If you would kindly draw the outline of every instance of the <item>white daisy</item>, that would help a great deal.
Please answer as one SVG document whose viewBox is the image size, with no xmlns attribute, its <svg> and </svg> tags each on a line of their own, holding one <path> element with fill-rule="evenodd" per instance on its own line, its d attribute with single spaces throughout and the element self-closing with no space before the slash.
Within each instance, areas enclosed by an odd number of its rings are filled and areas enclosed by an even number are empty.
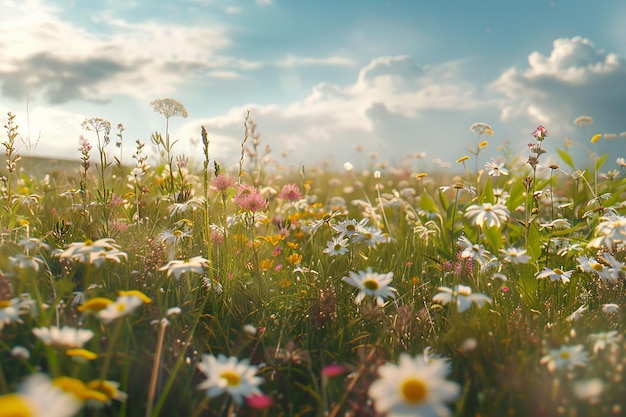
<svg viewBox="0 0 626 417">
<path fill-rule="evenodd" d="M 167 276 L 175 275 L 176 280 L 180 278 L 181 274 L 185 273 L 189 273 L 193 272 L 199 274 L 204 274 L 204 268 L 208 266 L 209 262 L 208 260 L 200 256 L 197 256 L 185 261 L 181 260 L 171 260 L 164 266 L 160 268 L 159 267 L 159 271 L 167 270 Z"/>
<path fill-rule="evenodd" d="M 451 414 L 445 403 L 451 402 L 457 399 L 460 393 L 459 384 L 445 379 L 451 370 L 446 360 L 431 358 L 427 360 L 421 355 L 412 358 L 408 353 L 402 353 L 399 358 L 398 364 L 386 364 L 379 367 L 378 371 L 380 378 L 373 382 L 368 391 L 369 396 L 373 400 L 376 411 L 390 417 L 397 416 L 437 416 L 441 417 L 450 416 Z"/>
<path fill-rule="evenodd" d="M 255 395 L 261 395 L 262 393 L 258 387 L 264 380 L 260 377 L 255 375 L 259 367 L 249 364 L 248 359 L 239 360 L 232 356 L 228 358 L 221 354 L 216 357 L 208 354 L 203 354 L 200 362 L 197 366 L 200 371 L 206 375 L 207 379 L 198 385 L 199 389 L 206 390 L 208 397 L 214 397 L 226 392 L 239 404 L 243 404 L 243 398 Z"/>
<path fill-rule="evenodd" d="M 469 219 L 473 219 L 473 223 L 477 226 L 482 227 L 486 225 L 488 227 L 501 227 L 502 223 L 506 222 L 510 213 L 506 206 L 499 204 L 484 203 L 480 205 L 475 204 L 468 206 L 465 211 L 465 217 Z"/>
<path fill-rule="evenodd" d="M 486 303 L 492 304 L 491 298 L 481 293 L 472 293 L 470 286 L 458 285 L 453 289 L 446 287 L 439 287 L 438 289 L 440 292 L 433 297 L 433 301 L 445 305 L 451 302 L 455 303 L 459 312 L 463 312 L 470 308 L 473 302 L 478 306 L 481 307 Z"/>
<path fill-rule="evenodd" d="M 393 272 L 382 274 L 374 273 L 371 267 L 367 267 L 366 271 L 350 272 L 350 275 L 342 278 L 342 280 L 356 287 L 360 290 L 354 301 L 358 305 L 366 296 L 370 295 L 376 297 L 378 306 L 383 306 L 385 302 L 384 299 L 388 297 L 395 297 L 396 289 L 389 286 L 393 279 Z"/>
<path fill-rule="evenodd" d="M 572 270 L 568 271 L 564 271 L 558 268 L 552 269 L 545 267 L 542 271 L 536 274 L 536 278 L 539 279 L 550 278 L 551 281 L 556 281 L 560 280 L 564 283 L 568 283 L 571 278 Z"/>
<path fill-rule="evenodd" d="M 76 396 L 65 392 L 60 388 L 52 384 L 48 376 L 41 374 L 33 374 L 26 379 L 21 385 L 17 393 L 0 396 L 0 415 L 7 416 L 57 417 L 70 417 L 75 415 L 83 405 Z"/>
<path fill-rule="evenodd" d="M 94 332 L 87 329 L 74 328 L 66 326 L 59 328 L 55 326 L 49 327 L 33 328 L 33 333 L 46 345 L 67 349 L 78 348 L 82 348 L 84 344 L 93 338 Z"/>
<path fill-rule="evenodd" d="M 547 355 L 541 358 L 540 363 L 545 364 L 550 372 L 552 372 L 556 369 L 564 369 L 571 370 L 575 367 L 582 367 L 586 365 L 588 359 L 588 355 L 583 349 L 583 345 L 564 345 L 557 349 L 550 349 Z"/>
</svg>

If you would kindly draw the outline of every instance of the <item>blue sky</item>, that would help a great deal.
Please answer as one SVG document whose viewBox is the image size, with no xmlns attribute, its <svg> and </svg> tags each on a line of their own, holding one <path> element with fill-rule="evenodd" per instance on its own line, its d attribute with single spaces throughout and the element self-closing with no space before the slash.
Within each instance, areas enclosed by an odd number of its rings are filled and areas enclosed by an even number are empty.
<svg viewBox="0 0 626 417">
<path fill-rule="evenodd" d="M 393 164 L 424 151 L 426 164 L 436 160 L 452 163 L 478 141 L 468 126 L 479 121 L 494 126 L 489 155 L 498 156 L 497 145 L 508 144 L 513 154 L 524 154 L 531 133 L 539 123 L 549 128 L 550 146 L 564 147 L 565 136 L 573 141 L 572 149 L 582 157 L 590 147 L 587 140 L 595 133 L 617 134 L 626 131 L 626 43 L 626 4 L 620 0 L 606 0 L 592 5 L 586 1 L 406 1 L 202 0 L 170 1 L 153 0 L 101 1 L 33 0 L 3 0 L 0 9 L 0 111 L 17 113 L 24 138 L 30 138 L 30 146 L 23 145 L 21 153 L 79 158 L 77 149 L 83 119 L 97 116 L 125 126 L 124 154 L 131 155 L 137 138 L 148 144 L 151 132 L 164 129 L 164 119 L 150 110 L 151 100 L 172 96 L 187 106 L 189 118 L 171 120 L 172 136 L 181 139 L 178 150 L 182 154 L 196 149 L 201 124 L 209 130 L 212 157 L 226 165 L 237 164 L 246 110 L 250 110 L 264 145 L 272 146 L 271 158 L 294 165 L 366 160 L 371 151 Z M 600 152 L 610 149 L 626 157 L 626 137 L 600 141 Z M 593 116 L 594 125 L 583 129 L 572 122 L 579 115 Z"/>
</svg>

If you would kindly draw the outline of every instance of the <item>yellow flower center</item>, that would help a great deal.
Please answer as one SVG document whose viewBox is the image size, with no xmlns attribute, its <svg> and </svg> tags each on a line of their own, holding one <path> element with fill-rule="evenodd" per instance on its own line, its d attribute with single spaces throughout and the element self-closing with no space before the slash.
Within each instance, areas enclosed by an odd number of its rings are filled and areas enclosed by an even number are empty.
<svg viewBox="0 0 626 417">
<path fill-rule="evenodd" d="M 182 236 L 183 234 L 183 232 L 179 230 L 175 230 L 172 234 L 174 237 L 178 237 L 177 238 Z"/>
<path fill-rule="evenodd" d="M 368 279 L 363 282 L 364 287 L 369 290 L 375 291 L 375 290 L 379 289 L 379 284 L 376 280 L 372 279 Z"/>
<path fill-rule="evenodd" d="M 412 378 L 406 380 L 402 382 L 401 389 L 402 396 L 405 401 L 410 404 L 415 405 L 421 403 L 425 398 L 427 394 L 427 387 L 425 383 L 421 380 L 416 378 Z"/>
<path fill-rule="evenodd" d="M 594 263 L 590 265 L 592 269 L 596 271 L 601 272 L 603 271 L 603 265 L 599 263 Z"/>
<path fill-rule="evenodd" d="M 13 417 L 30 417 L 34 415 L 32 410 L 22 396 L 15 394 L 7 394 L 9 395 L 0 396 L 0 416 Z"/>
<path fill-rule="evenodd" d="M 84 246 L 91 246 L 95 243 L 91 240 L 89 239 L 84 242 Z"/>
<path fill-rule="evenodd" d="M 7 307 L 11 306 L 11 304 L 10 300 L 0 300 L 0 309 L 3 309 Z"/>
<path fill-rule="evenodd" d="M 554 270 L 553 268 L 553 273 L 559 275 L 565 274 L 564 273 L 561 269 L 555 268 Z"/>
<path fill-rule="evenodd" d="M 466 297 L 470 296 L 471 294 L 472 293 L 470 288 L 468 287 L 460 287 L 458 290 L 458 295 L 460 295 Z"/>
<path fill-rule="evenodd" d="M 240 384 L 240 377 L 237 373 L 230 371 L 225 371 L 227 372 L 223 372 L 220 376 L 221 378 L 227 381 L 228 386 L 236 386 Z"/>
<path fill-rule="evenodd" d="M 569 352 L 567 351 L 562 351 L 564 352 L 560 352 L 559 356 L 561 357 L 559 358 L 566 359 L 564 360 L 570 359 L 571 356 Z"/>
</svg>

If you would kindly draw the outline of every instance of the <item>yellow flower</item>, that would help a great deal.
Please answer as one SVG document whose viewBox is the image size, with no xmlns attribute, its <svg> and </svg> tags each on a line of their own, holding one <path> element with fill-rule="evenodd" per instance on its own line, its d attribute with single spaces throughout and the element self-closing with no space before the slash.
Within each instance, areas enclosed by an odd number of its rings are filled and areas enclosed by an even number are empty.
<svg viewBox="0 0 626 417">
<path fill-rule="evenodd" d="M 470 157 L 466 155 L 463 156 L 456 160 L 457 163 L 461 163 L 470 159 Z"/>
<path fill-rule="evenodd" d="M 84 401 L 91 400 L 95 400 L 101 402 L 106 402 L 108 398 L 104 394 L 89 388 L 85 383 L 78 379 L 62 376 L 52 380 L 52 384 L 62 389 L 64 392 L 75 395 L 79 399 Z"/>
<path fill-rule="evenodd" d="M 598 134 L 594 135 L 591 139 L 590 142 L 594 144 L 600 139 L 601 139 L 602 135 L 603 134 Z"/>
<path fill-rule="evenodd" d="M 88 300 L 78 307 L 78 312 L 84 312 L 86 311 L 96 313 L 105 308 L 114 301 L 107 298 L 101 297 L 96 297 Z"/>
<path fill-rule="evenodd" d="M 135 290 L 127 290 L 125 291 L 123 290 L 118 292 L 119 297 L 120 296 L 135 296 L 139 298 L 143 301 L 144 304 L 148 304 L 152 302 L 152 300 L 143 293 L 141 291 Z"/>
<path fill-rule="evenodd" d="M 259 239 L 261 239 L 269 243 L 274 246 L 278 244 L 281 241 L 285 239 L 285 236 L 281 234 L 273 234 L 275 235 L 265 236 L 259 236 Z"/>
<path fill-rule="evenodd" d="M 274 267 L 274 260 L 265 258 L 259 262 L 259 269 L 263 272 L 264 272 Z"/>
<path fill-rule="evenodd" d="M 302 255 L 301 255 L 294 253 L 295 254 L 291 254 L 287 259 L 292 265 L 298 265 L 302 260 Z"/>
<path fill-rule="evenodd" d="M 97 354 L 91 351 L 85 349 L 79 348 L 72 348 L 74 349 L 69 349 L 65 351 L 66 355 L 76 359 L 84 361 L 95 360 L 98 356 Z"/>
<path fill-rule="evenodd" d="M 481 141 L 478 145 L 478 148 L 481 149 L 482 149 L 486 148 L 489 144 L 489 142 L 485 140 Z"/>
</svg>

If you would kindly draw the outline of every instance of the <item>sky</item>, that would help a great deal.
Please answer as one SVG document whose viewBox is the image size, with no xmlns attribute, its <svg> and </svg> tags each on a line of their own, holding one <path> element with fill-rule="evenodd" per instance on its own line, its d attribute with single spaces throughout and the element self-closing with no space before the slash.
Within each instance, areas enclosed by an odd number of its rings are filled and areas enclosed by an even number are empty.
<svg viewBox="0 0 626 417">
<path fill-rule="evenodd" d="M 592 151 L 626 157 L 626 113 L 626 3 L 621 0 L 586 1 L 416 0 L 124 0 L 0 0 L 0 113 L 5 124 L 7 111 L 15 114 L 21 128 L 20 154 L 79 159 L 79 137 L 95 141 L 95 135 L 80 128 L 83 120 L 99 116 L 112 122 L 114 138 L 117 124 L 123 123 L 123 161 L 131 164 L 136 140 L 149 144 L 152 132 L 165 130 L 165 119 L 149 106 L 154 99 L 175 98 L 187 108 L 189 117 L 169 119 L 170 137 L 178 140 L 173 153 L 200 154 L 200 126 L 204 125 L 209 133 L 211 158 L 226 166 L 238 164 L 247 111 L 256 124 L 262 147 L 271 146 L 270 158 L 287 165 L 367 163 L 372 154 L 394 166 L 415 158 L 430 166 L 451 164 L 477 145 L 479 137 L 468 128 L 477 121 L 494 127 L 488 150 L 496 159 L 505 153 L 502 146 L 514 155 L 524 155 L 537 124 L 548 128 L 547 149 L 564 148 L 569 138 L 572 152 L 584 160 Z M 593 124 L 585 128 L 574 124 L 575 117 L 592 116 Z M 588 139 L 597 133 L 608 134 L 593 148 Z"/>
</svg>

